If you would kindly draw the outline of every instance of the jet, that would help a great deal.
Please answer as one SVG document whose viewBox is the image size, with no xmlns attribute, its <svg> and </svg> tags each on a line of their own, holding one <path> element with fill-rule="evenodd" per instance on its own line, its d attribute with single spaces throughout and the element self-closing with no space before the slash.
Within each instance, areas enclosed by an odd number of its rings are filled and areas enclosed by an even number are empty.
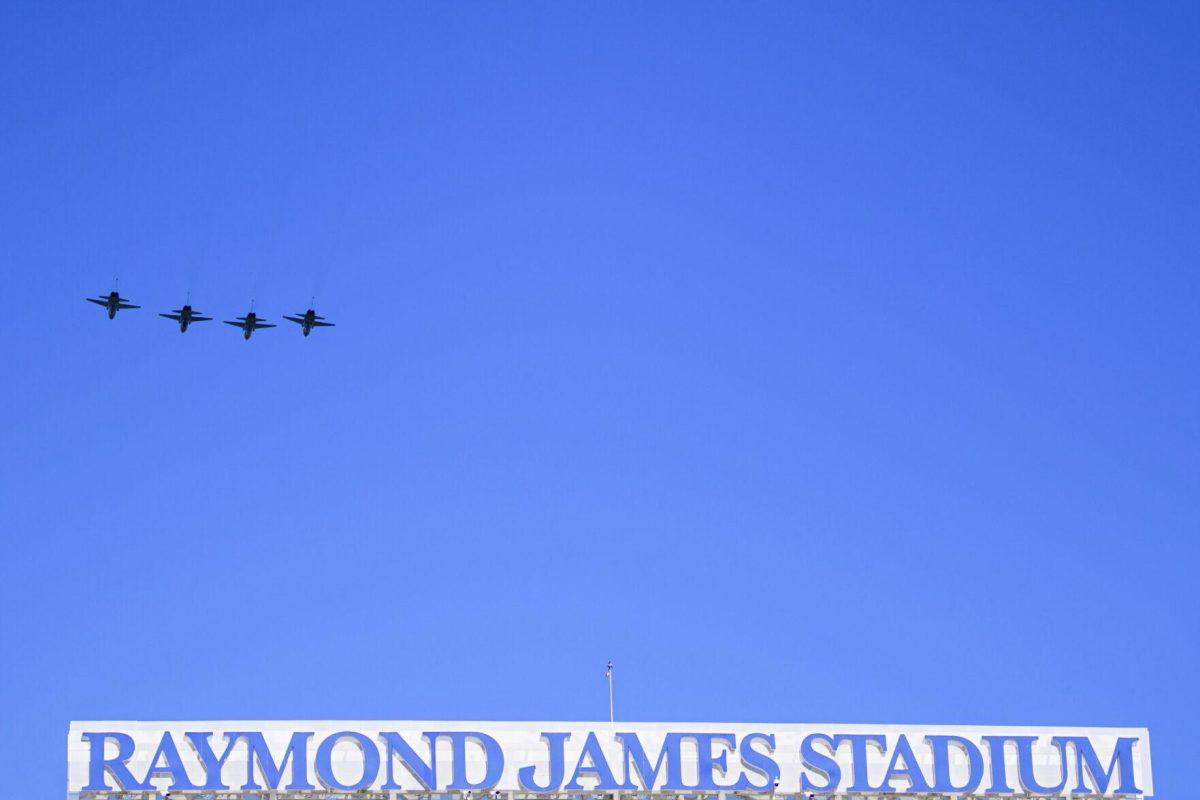
<svg viewBox="0 0 1200 800">
<path fill-rule="evenodd" d="M 260 321 L 255 312 L 250 311 L 247 316 L 237 318 L 238 321 L 225 321 L 225 324 L 229 324 L 238 327 L 242 329 L 244 339 L 249 340 L 253 331 L 262 328 L 269 328 L 276 327 L 276 325 L 265 323 Z"/>
<path fill-rule="evenodd" d="M 127 298 L 120 297 L 119 292 L 115 290 L 106 295 L 96 298 L 89 297 L 84 299 L 90 302 L 106 307 L 107 313 L 110 320 L 115 318 L 116 312 L 123 309 L 136 309 L 141 307 L 127 302 Z"/>
<path fill-rule="evenodd" d="M 331 327 L 336 325 L 333 323 L 322 321 L 324 318 L 317 315 L 313 309 L 309 308 L 306 312 L 292 316 L 284 315 L 284 319 L 300 324 L 302 332 L 305 337 L 308 337 L 314 327 Z"/>
<path fill-rule="evenodd" d="M 184 304 L 181 309 L 172 310 L 172 313 L 160 313 L 159 316 L 179 322 L 179 328 L 181 333 L 186 332 L 190 324 L 194 322 L 210 321 L 212 317 L 200 316 L 198 312 L 194 311 L 190 304 Z"/>
</svg>

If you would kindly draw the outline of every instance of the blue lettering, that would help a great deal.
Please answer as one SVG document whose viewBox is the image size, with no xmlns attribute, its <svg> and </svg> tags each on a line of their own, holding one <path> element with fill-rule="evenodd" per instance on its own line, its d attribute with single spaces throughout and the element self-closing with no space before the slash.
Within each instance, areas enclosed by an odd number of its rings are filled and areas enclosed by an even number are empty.
<svg viewBox="0 0 1200 800">
<path fill-rule="evenodd" d="M 236 743 L 236 739 L 227 739 L 227 744 L 224 752 L 221 757 L 217 758 L 209 742 L 212 732 L 189 732 L 184 735 L 195 750 L 203 765 L 206 776 L 205 786 L 199 787 L 204 790 L 220 790 L 230 788 L 222 780 L 223 767 Z"/>
<path fill-rule="evenodd" d="M 854 782 L 848 789 L 852 792 L 866 792 L 879 791 L 880 787 L 871 787 L 868 780 L 867 761 L 867 744 L 875 745 L 882 752 L 886 752 L 886 736 L 882 734 L 845 734 L 833 737 L 833 746 L 836 750 L 842 742 L 847 741 L 851 742 L 852 753 Z"/>
<path fill-rule="evenodd" d="M 543 732 L 540 738 L 547 742 L 549 759 L 549 775 L 546 785 L 540 785 L 534 781 L 535 766 L 529 766 L 521 767 L 518 771 L 518 779 L 520 787 L 524 790 L 538 792 L 553 792 L 558 790 L 564 778 L 565 770 L 564 744 L 571 734 L 562 732 Z"/>
<path fill-rule="evenodd" d="M 931 790 L 921 770 L 909 743 L 905 735 L 901 734 L 898 739 L 880 788 L 885 791 L 890 788 L 895 788 L 891 783 L 893 776 L 902 777 L 908 780 L 910 792 L 929 793 Z M 898 762 L 903 759 L 903 767 L 899 767 Z"/>
<path fill-rule="evenodd" d="M 579 790 L 583 788 L 579 783 L 579 779 L 582 775 L 589 774 L 598 778 L 594 790 L 612 791 L 620 788 L 616 781 L 608 764 L 602 748 L 594 732 L 589 732 L 571 779 L 564 788 L 568 790 Z M 584 762 L 591 761 L 590 767 Z"/>
<path fill-rule="evenodd" d="M 961 736 L 943 735 L 933 735 L 925 738 L 931 747 L 934 767 L 934 784 L 931 791 L 940 794 L 969 794 L 981 783 L 983 775 L 983 762 L 981 750 L 971 741 Z M 968 777 L 966 783 L 961 786 L 955 786 L 952 782 L 950 772 L 950 755 L 949 748 L 952 743 L 964 751 L 968 758 Z"/>
<path fill-rule="evenodd" d="M 825 785 L 819 785 L 811 781 L 807 773 L 802 773 L 801 786 L 802 791 L 825 792 L 835 791 L 841 782 L 841 768 L 837 761 L 832 757 L 832 753 L 837 750 L 832 737 L 821 733 L 814 733 L 805 737 L 801 745 L 802 766 L 817 772 L 826 778 Z M 817 751 L 813 745 L 818 741 L 824 742 L 830 748 L 830 756 Z"/>
<path fill-rule="evenodd" d="M 364 734 L 353 731 L 342 731 L 328 735 L 318 747 L 316 757 L 316 769 L 317 777 L 326 788 L 342 791 L 357 791 L 371 785 L 377 777 L 379 768 L 379 754 L 375 743 Z M 343 784 L 335 776 L 332 767 L 332 752 L 337 743 L 344 739 L 351 739 L 362 754 L 362 774 L 358 780 L 351 784 Z"/>
<path fill-rule="evenodd" d="M 712 791 L 733 789 L 737 786 L 716 784 L 716 773 L 718 769 L 721 775 L 725 775 L 728 771 L 726 748 L 732 751 L 736 746 L 736 738 L 734 734 L 693 734 L 697 745 L 697 786 L 685 788 Z M 713 746 L 718 743 L 725 745 L 719 755 L 714 755 Z"/>
<path fill-rule="evenodd" d="M 1037 794 L 1059 794 L 1066 784 L 1068 775 L 1065 750 L 1055 742 L 1060 752 L 1061 772 L 1062 778 L 1057 786 L 1043 786 L 1035 779 L 1032 748 L 1039 738 L 1035 736 L 987 736 L 983 738 L 988 744 L 991 752 L 992 766 L 992 787 L 988 790 L 994 793 L 998 792 L 1011 793 L 1012 789 L 1007 785 L 1004 764 L 1004 746 L 1006 742 L 1012 741 L 1017 747 L 1020 783 L 1026 792 Z"/>
<path fill-rule="evenodd" d="M 105 791 L 110 789 L 106 782 L 106 773 L 111 773 L 118 784 L 118 789 L 153 789 L 150 785 L 138 782 L 126 766 L 127 762 L 134 755 L 135 745 L 131 736 L 117 732 L 84 732 L 81 737 L 89 742 L 89 782 L 84 791 Z M 115 740 L 118 748 L 117 754 L 109 760 L 104 757 L 105 742 L 108 738 Z"/>
<path fill-rule="evenodd" d="M 163 733 L 158 747 L 151 759 L 149 768 L 143 785 L 151 785 L 151 779 L 161 774 L 168 774 L 171 778 L 170 790 L 190 790 L 198 788 L 191 783 L 175 743 L 169 731 Z M 166 759 L 166 765 L 159 766 L 160 759 Z"/>
<path fill-rule="evenodd" d="M 1000 736 L 984 736 L 983 738 L 989 749 L 989 756 L 991 767 L 991 785 L 987 792 L 992 793 L 1002 793 L 1006 794 L 1014 792 L 1007 782 L 1005 755 L 1005 744 L 1008 737 Z"/>
<path fill-rule="evenodd" d="M 652 768 L 637 733 L 615 733 L 616 738 L 622 742 L 625 774 L 625 782 L 621 788 L 626 790 L 643 789 L 650 791 L 654 789 L 661 769 L 666 761 L 667 782 L 663 789 L 683 789 L 680 771 L 680 746 L 681 734 L 667 734 L 657 759 Z M 633 783 L 633 771 L 635 769 L 641 781 L 640 787 Z"/>
<path fill-rule="evenodd" d="M 487 789 L 496 785 L 502 776 L 504 765 L 504 754 L 498 743 L 493 737 L 481 732 L 449 731 L 451 732 L 427 732 L 423 734 L 430 739 L 432 748 L 436 749 L 436 741 L 438 737 L 446 737 L 451 741 L 453 759 L 451 784 L 446 788 L 450 790 L 470 790 Z M 468 781 L 466 774 L 466 746 L 468 741 L 474 741 L 483 746 L 485 757 L 485 775 L 481 782 L 475 783 Z"/>
<path fill-rule="evenodd" d="M 429 741 L 430 758 L 428 763 L 419 757 L 414 750 L 397 732 L 384 732 L 379 734 L 385 743 L 386 782 L 381 789 L 392 791 L 402 789 L 395 780 L 393 772 L 393 755 L 398 755 L 402 763 L 411 775 L 427 790 L 437 790 L 436 763 L 436 747 Z"/>
<path fill-rule="evenodd" d="M 1062 750 L 1068 744 L 1074 744 L 1077 757 L 1077 785 L 1073 792 L 1080 794 L 1091 794 L 1084 781 L 1085 769 L 1089 772 L 1098 794 L 1108 794 L 1114 771 L 1119 768 L 1120 774 L 1120 782 L 1115 792 L 1119 794 L 1141 794 L 1141 790 L 1135 785 L 1133 754 L 1132 748 L 1137 739 L 1133 737 L 1118 737 L 1108 769 L 1102 769 L 1100 761 L 1088 737 L 1053 737 L 1052 742 Z"/>
<path fill-rule="evenodd" d="M 1039 738 L 1034 736 L 1026 737 L 1012 737 L 1017 744 L 1020 768 L 1019 775 L 1022 786 L 1029 792 L 1045 794 L 1058 794 L 1064 788 L 1068 778 L 1068 773 L 1065 750 L 1059 746 L 1061 781 L 1055 786 L 1042 786 L 1035 780 L 1032 748 Z"/>
<path fill-rule="evenodd" d="M 269 790 L 278 789 L 283 772 L 290 760 L 292 764 L 292 779 L 286 788 L 310 790 L 316 788 L 307 779 L 307 742 L 314 732 L 295 732 L 291 737 L 282 759 L 277 765 L 266 742 L 262 732 L 231 732 L 226 734 L 231 743 L 244 738 L 247 744 L 247 779 L 242 789 L 258 790 L 264 788 L 255 782 L 255 764 L 257 763 Z"/>
<path fill-rule="evenodd" d="M 740 743 L 739 754 L 744 769 L 759 775 L 765 779 L 765 783 L 761 785 L 755 785 L 750 779 L 749 775 L 744 772 L 742 777 L 734 788 L 740 790 L 767 791 L 773 789 L 780 776 L 780 771 L 777 763 L 771 756 L 776 746 L 774 734 L 750 733 L 745 736 Z M 767 743 L 768 749 L 765 753 L 753 749 L 752 745 L 755 740 L 761 740 Z"/>
</svg>

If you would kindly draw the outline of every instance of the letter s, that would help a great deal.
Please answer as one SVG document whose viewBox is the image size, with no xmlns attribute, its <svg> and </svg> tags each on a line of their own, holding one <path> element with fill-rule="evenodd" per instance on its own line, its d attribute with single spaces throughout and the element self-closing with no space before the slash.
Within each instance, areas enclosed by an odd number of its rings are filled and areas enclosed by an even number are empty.
<svg viewBox="0 0 1200 800">
<path fill-rule="evenodd" d="M 810 781 L 807 773 L 802 773 L 801 787 L 802 791 L 810 791 L 823 792 L 836 790 L 841 780 L 841 769 L 836 760 L 830 756 L 817 752 L 812 744 L 816 741 L 821 741 L 827 744 L 832 752 L 834 751 L 833 738 L 827 734 L 814 733 L 806 736 L 801 745 L 802 766 L 816 771 L 827 777 L 827 783 L 823 785 L 818 785 Z"/>
<path fill-rule="evenodd" d="M 766 779 L 766 783 L 761 786 L 757 786 L 752 783 L 748 774 L 744 773 L 735 788 L 740 789 L 749 789 L 755 791 L 771 791 L 781 775 L 779 767 L 770 754 L 774 751 L 776 743 L 774 734 L 750 733 L 743 738 L 739 747 L 739 754 L 744 770 L 756 773 Z M 755 740 L 763 740 L 767 745 L 767 752 L 761 752 L 754 749 L 752 745 Z"/>
</svg>

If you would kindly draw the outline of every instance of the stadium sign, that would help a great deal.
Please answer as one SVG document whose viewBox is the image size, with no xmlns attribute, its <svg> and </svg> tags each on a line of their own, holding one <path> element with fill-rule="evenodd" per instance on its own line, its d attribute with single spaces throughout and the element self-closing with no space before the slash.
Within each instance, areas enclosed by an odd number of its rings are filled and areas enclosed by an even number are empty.
<svg viewBox="0 0 1200 800">
<path fill-rule="evenodd" d="M 491 800 L 602 795 L 713 797 L 873 796 L 1133 797 L 1153 795 L 1148 731 L 1143 728 L 1066 728 L 807 724 L 313 721 L 291 722 L 73 722 L 68 743 L 68 796 L 71 800 L 170 797 L 175 798 L 455 797 Z"/>
</svg>

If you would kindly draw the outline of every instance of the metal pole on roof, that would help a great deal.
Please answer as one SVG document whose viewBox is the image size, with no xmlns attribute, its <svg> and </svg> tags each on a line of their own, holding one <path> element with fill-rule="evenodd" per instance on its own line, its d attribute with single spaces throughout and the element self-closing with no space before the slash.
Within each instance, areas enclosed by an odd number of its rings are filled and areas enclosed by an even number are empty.
<svg viewBox="0 0 1200 800">
<path fill-rule="evenodd" d="M 614 664 L 610 659 L 607 663 L 606 674 L 609 696 L 610 724 L 615 721 L 614 710 L 613 674 Z"/>
</svg>

